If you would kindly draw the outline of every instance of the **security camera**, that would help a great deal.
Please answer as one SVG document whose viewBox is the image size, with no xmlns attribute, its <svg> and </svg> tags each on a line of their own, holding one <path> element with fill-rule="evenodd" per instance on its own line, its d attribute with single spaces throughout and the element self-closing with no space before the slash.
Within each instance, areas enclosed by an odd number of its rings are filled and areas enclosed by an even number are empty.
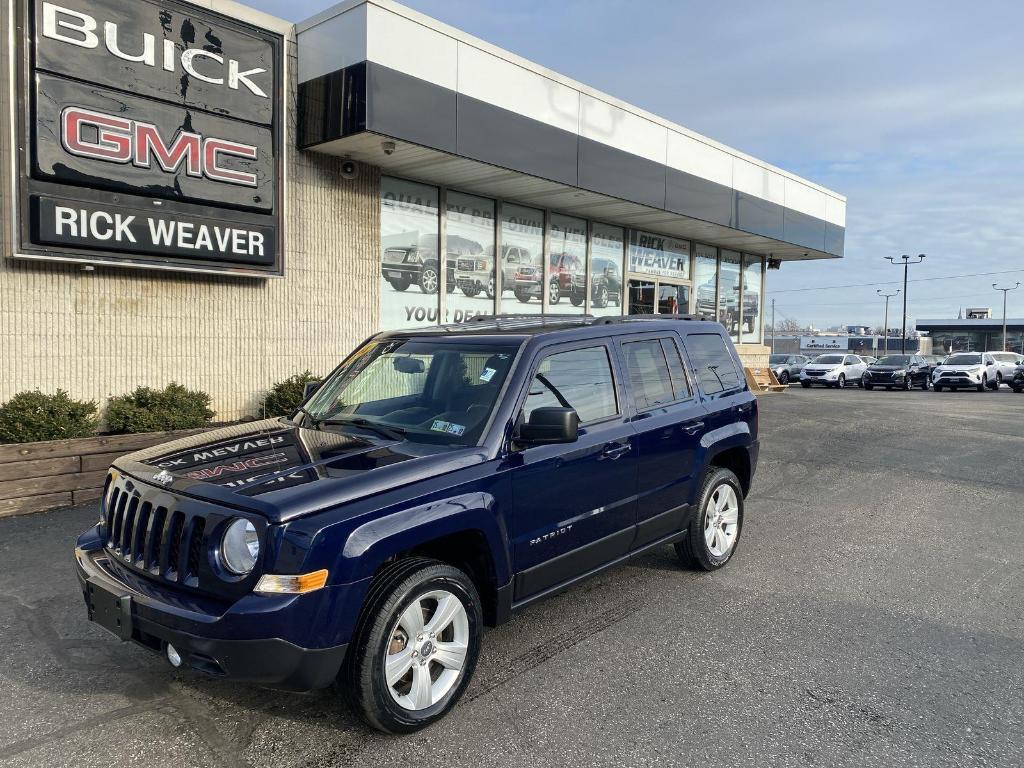
<svg viewBox="0 0 1024 768">
<path fill-rule="evenodd" d="M 391 141 L 385 141 L 381 143 L 381 147 L 384 153 L 389 156 L 393 154 L 396 150 L 396 146 L 395 142 Z"/>
<path fill-rule="evenodd" d="M 352 180 L 358 177 L 358 166 L 353 160 L 344 160 L 341 165 L 340 174 L 344 179 Z"/>
</svg>

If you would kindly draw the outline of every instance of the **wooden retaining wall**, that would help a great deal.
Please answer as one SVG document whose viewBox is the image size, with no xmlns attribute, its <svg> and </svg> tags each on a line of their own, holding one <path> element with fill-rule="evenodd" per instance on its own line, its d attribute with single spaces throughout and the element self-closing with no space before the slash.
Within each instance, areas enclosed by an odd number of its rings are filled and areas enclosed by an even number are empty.
<svg viewBox="0 0 1024 768">
<path fill-rule="evenodd" d="M 16 444 L 0 444 L 0 517 L 29 513 L 64 506 L 76 505 L 96 500 L 100 497 L 107 469 L 114 459 L 124 454 L 202 430 L 103 436 L 66 440 Z"/>
</svg>

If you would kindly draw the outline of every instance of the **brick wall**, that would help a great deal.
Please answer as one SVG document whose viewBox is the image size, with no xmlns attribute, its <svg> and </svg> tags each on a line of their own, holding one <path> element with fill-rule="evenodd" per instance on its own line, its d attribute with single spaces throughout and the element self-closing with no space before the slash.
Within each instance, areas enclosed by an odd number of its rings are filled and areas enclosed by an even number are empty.
<svg viewBox="0 0 1024 768">
<path fill-rule="evenodd" d="M 339 173 L 340 160 L 290 149 L 284 279 L 248 279 L 102 267 L 88 273 L 77 266 L 14 261 L 4 252 L 0 265 L 0 403 L 21 390 L 38 388 L 48 393 L 62 387 L 76 397 L 101 401 L 141 385 L 163 386 L 172 380 L 210 392 L 219 421 L 256 413 L 259 394 L 273 382 L 307 368 L 321 374 L 330 371 L 344 354 L 379 327 L 379 169 L 362 166 L 357 180 L 344 180 Z M 294 41 L 289 46 L 291 137 L 295 136 L 294 77 L 297 70 Z M 5 228 L 9 191 L 6 174 L 2 191 Z M 6 123 L 0 150 L 10 159 Z M 6 232 L 0 251 L 11 241 Z"/>
</svg>

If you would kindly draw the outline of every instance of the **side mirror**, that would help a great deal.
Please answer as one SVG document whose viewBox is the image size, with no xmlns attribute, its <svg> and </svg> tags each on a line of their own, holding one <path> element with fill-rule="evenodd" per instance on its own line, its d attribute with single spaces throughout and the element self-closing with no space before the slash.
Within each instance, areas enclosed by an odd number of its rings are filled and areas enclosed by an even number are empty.
<svg viewBox="0 0 1024 768">
<path fill-rule="evenodd" d="M 314 394 L 320 387 L 322 385 L 322 381 L 313 381 L 305 383 L 303 393 L 303 400 L 306 400 Z"/>
<path fill-rule="evenodd" d="M 578 439 L 579 423 L 579 418 L 575 409 L 566 407 L 540 407 L 532 411 L 528 421 L 520 426 L 517 439 L 519 442 L 533 444 L 553 444 L 574 442 Z"/>
</svg>

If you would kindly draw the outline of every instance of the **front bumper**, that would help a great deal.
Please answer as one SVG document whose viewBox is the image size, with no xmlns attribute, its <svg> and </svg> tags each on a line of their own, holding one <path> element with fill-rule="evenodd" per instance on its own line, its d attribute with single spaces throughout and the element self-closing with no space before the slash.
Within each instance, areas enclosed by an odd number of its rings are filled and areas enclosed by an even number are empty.
<svg viewBox="0 0 1024 768">
<path fill-rule="evenodd" d="M 318 594 L 243 598 L 265 601 L 265 613 L 237 615 L 229 609 L 219 613 L 209 610 L 209 600 L 168 594 L 166 601 L 159 600 L 160 585 L 146 585 L 118 567 L 102 550 L 88 551 L 80 547 L 75 550 L 76 572 L 90 618 L 125 641 L 129 640 L 156 652 L 163 652 L 168 644 L 173 645 L 186 665 L 203 673 L 289 691 L 306 691 L 330 685 L 337 675 L 345 656 L 347 644 L 318 648 L 307 648 L 280 637 L 253 637 L 253 625 L 273 626 L 276 612 L 291 612 L 304 599 Z"/>
</svg>

